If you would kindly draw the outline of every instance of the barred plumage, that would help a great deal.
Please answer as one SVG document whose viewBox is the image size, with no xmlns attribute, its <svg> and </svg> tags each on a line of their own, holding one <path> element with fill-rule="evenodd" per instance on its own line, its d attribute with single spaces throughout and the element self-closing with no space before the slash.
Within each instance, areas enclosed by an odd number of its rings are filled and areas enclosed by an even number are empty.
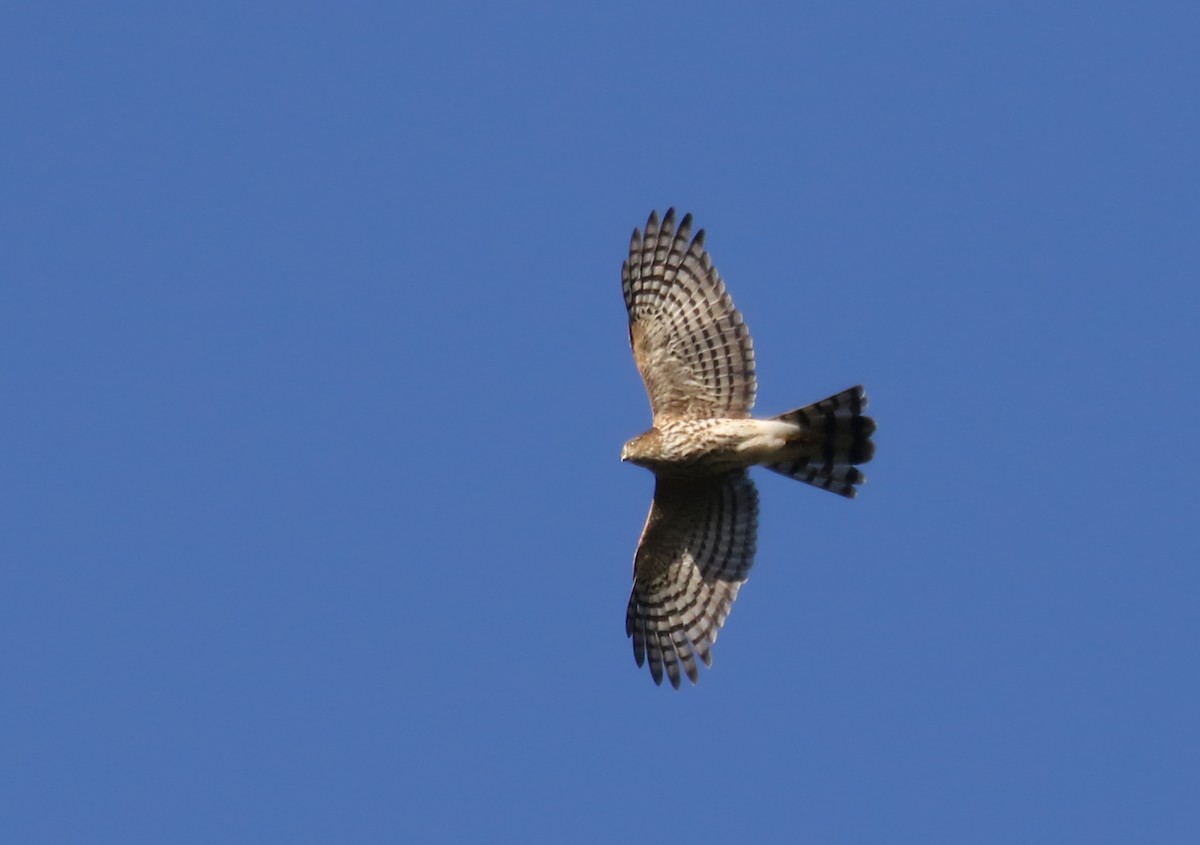
<svg viewBox="0 0 1200 845">
<path fill-rule="evenodd" d="M 624 296 L 630 319 L 630 337 L 636 360 L 647 387 L 654 416 L 703 418 L 748 416 L 755 399 L 754 355 L 749 333 L 704 248 L 705 231 L 701 230 L 689 242 L 692 217 L 686 214 L 675 231 L 673 209 L 669 209 L 660 225 L 656 212 L 649 217 L 644 237 L 635 229 L 631 239 L 629 259 L 624 263 L 622 276 Z"/>
<path fill-rule="evenodd" d="M 811 405 L 773 418 L 794 423 L 809 431 L 813 441 L 803 454 L 781 461 L 764 464 L 768 469 L 852 499 L 857 495 L 856 485 L 864 483 L 867 477 L 853 465 L 869 462 L 874 453 L 874 445 L 869 437 L 875 430 L 874 420 L 861 414 L 869 402 L 861 385 Z"/>
<path fill-rule="evenodd" d="M 655 682 L 661 684 L 664 668 L 672 686 L 680 686 L 680 668 L 694 684 L 698 679 L 697 659 L 710 666 L 710 649 L 752 564 L 755 548 L 758 505 L 756 486 L 745 471 L 698 480 L 658 479 L 653 502 L 635 558 L 636 582 L 627 608 L 626 633 L 632 638 L 636 661 L 640 667 L 646 659 Z"/>
<path fill-rule="evenodd" d="M 803 408 L 767 419 L 750 418 L 756 391 L 753 350 L 749 332 L 704 248 L 704 230 L 691 237 L 691 215 L 685 215 L 676 230 L 673 208 L 661 220 L 651 212 L 644 235 L 635 230 L 621 275 L 634 357 L 647 388 L 653 414 L 653 428 L 625 444 L 622 459 L 650 468 L 656 475 L 655 497 L 635 555 L 633 588 L 625 625 L 639 666 L 647 662 L 656 684 L 665 676 L 676 689 L 684 675 L 698 682 L 698 660 L 709 666 L 712 645 L 753 563 L 759 498 L 746 469 L 755 464 L 850 498 L 866 477 L 854 466 L 872 459 L 874 422 L 862 413 L 868 401 L 861 387 L 852 388 Z"/>
</svg>

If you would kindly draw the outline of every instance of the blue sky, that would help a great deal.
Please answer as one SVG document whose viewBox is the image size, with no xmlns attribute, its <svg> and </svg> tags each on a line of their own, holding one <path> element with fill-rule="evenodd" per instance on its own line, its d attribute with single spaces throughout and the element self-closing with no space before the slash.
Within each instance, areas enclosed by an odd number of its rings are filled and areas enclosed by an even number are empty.
<svg viewBox="0 0 1200 845">
<path fill-rule="evenodd" d="M 10 4 L 0 16 L 3 273 L 0 289 L 2 656 L 0 835 L 9 843 L 415 842 L 438 841 L 618 842 L 645 835 L 690 842 L 953 843 L 1196 842 L 1200 836 L 1200 578 L 1195 506 L 1200 230 L 1200 14 L 1188 3 L 512 4 Z M 653 479 L 617 459 L 622 442 L 647 427 L 650 413 L 628 349 L 618 274 L 632 228 L 669 205 L 692 212 L 756 340 L 760 413 L 774 414 L 863 382 L 879 425 L 869 483 L 853 503 L 764 473 L 758 560 L 698 686 L 673 693 L 636 668 L 623 628 L 632 557 Z"/>
</svg>

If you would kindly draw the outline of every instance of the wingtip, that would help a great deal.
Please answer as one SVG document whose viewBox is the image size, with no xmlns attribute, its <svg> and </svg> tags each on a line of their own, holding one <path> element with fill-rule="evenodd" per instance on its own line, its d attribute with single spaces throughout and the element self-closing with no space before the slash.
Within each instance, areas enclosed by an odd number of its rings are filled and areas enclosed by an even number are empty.
<svg viewBox="0 0 1200 845">
<path fill-rule="evenodd" d="M 693 220 L 692 215 L 688 212 L 680 220 L 675 236 L 676 241 L 681 241 L 686 242 L 690 240 Z"/>
</svg>

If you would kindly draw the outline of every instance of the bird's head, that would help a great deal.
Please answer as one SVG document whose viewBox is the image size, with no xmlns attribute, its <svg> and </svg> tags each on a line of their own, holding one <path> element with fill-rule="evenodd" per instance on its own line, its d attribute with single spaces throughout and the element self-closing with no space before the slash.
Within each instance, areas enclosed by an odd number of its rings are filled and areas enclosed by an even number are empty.
<svg viewBox="0 0 1200 845">
<path fill-rule="evenodd" d="M 658 433 L 652 429 L 624 443 L 621 453 L 621 461 L 643 464 L 654 455 L 658 439 Z"/>
</svg>

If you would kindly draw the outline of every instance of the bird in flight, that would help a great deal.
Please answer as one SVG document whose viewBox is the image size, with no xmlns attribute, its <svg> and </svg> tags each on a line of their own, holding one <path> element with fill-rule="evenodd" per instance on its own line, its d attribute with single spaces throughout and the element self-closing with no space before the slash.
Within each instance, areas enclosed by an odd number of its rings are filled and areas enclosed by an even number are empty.
<svg viewBox="0 0 1200 845">
<path fill-rule="evenodd" d="M 673 208 L 661 218 L 652 211 L 643 234 L 635 228 L 621 276 L 633 355 L 648 392 L 653 418 L 651 429 L 625 443 L 620 459 L 648 468 L 655 474 L 655 493 L 634 559 L 633 587 L 627 610 L 626 627 L 638 666 L 647 663 L 656 685 L 665 677 L 678 689 L 683 674 L 696 684 L 699 661 L 711 666 L 711 648 L 752 565 L 756 546 L 758 495 L 747 469 L 756 465 L 851 499 L 866 476 L 855 467 L 872 459 L 874 420 L 862 414 L 868 401 L 860 385 L 800 409 L 760 420 L 750 417 L 756 394 L 755 360 L 749 331 L 704 247 L 704 230 L 691 235 L 692 215 L 686 214 L 677 225 Z"/>
</svg>

